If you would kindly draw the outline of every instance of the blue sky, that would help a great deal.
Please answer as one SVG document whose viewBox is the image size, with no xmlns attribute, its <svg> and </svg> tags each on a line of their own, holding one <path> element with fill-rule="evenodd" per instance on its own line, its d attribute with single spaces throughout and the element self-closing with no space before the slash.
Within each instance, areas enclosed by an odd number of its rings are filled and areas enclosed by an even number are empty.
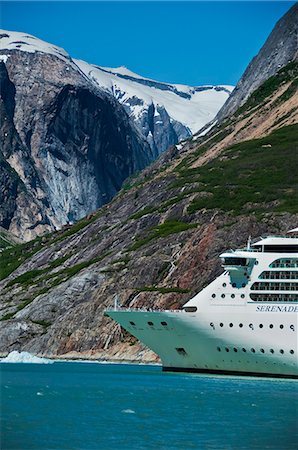
<svg viewBox="0 0 298 450">
<path fill-rule="evenodd" d="M 73 57 L 103 66 L 114 67 L 124 65 L 134 72 L 158 80 L 192 85 L 211 84 L 236 84 L 251 58 L 258 52 L 276 22 L 295 2 L 275 1 L 227 2 L 170 2 L 136 2 L 116 1 L 104 2 L 23 2 L 2 2 L 1 15 L 1 27 L 9 30 L 26 32 L 64 48 Z"/>
</svg>

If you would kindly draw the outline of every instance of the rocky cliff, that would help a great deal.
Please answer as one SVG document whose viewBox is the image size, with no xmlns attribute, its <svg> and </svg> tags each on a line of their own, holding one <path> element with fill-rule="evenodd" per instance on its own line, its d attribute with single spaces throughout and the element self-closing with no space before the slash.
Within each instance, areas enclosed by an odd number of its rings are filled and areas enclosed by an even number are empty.
<svg viewBox="0 0 298 450">
<path fill-rule="evenodd" d="M 277 71 L 292 61 L 297 61 L 298 57 L 298 5 L 296 2 L 290 9 L 277 23 L 263 46 L 257 55 L 252 60 L 239 81 L 230 97 L 226 102 L 219 112 L 216 118 L 219 121 L 235 112 L 264 81 L 276 74 Z"/>
<path fill-rule="evenodd" d="M 152 151 L 129 118 L 124 109 L 112 96 L 97 88 L 74 66 L 65 64 L 64 60 L 55 55 L 12 50 L 6 55 L 2 55 L 1 68 L 1 116 L 0 129 L 2 141 L 0 163 L 2 168 L 1 175 L 1 185 L 0 222 L 3 227 L 26 240 L 50 230 L 58 229 L 64 224 L 78 220 L 108 201 L 115 195 L 127 177 L 149 164 L 153 159 Z"/>
</svg>

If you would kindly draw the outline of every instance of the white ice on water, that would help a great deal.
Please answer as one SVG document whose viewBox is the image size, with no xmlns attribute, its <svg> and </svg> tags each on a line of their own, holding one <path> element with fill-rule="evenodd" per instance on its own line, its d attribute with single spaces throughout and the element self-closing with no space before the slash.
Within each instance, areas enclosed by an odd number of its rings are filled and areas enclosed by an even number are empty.
<svg viewBox="0 0 298 450">
<path fill-rule="evenodd" d="M 46 364 L 50 364 L 54 362 L 54 361 L 49 359 L 38 357 L 28 352 L 25 352 L 11 351 L 8 356 L 0 360 L 0 362 L 5 363 L 27 363 Z"/>
</svg>

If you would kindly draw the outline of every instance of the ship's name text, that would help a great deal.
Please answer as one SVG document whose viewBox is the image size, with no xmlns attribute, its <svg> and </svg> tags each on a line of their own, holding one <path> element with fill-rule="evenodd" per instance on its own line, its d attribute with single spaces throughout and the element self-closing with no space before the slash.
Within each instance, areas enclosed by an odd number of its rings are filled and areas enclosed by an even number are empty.
<svg viewBox="0 0 298 450">
<path fill-rule="evenodd" d="M 281 306 L 277 305 L 259 305 L 256 307 L 256 311 L 259 312 L 298 312 L 298 305 L 285 305 Z"/>
</svg>

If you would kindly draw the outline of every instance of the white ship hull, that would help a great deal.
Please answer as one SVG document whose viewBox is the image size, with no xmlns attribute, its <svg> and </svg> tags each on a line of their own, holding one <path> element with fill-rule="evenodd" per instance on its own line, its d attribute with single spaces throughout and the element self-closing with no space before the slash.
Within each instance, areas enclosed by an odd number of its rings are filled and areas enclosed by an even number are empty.
<svg viewBox="0 0 298 450">
<path fill-rule="evenodd" d="M 276 376 L 288 378 L 298 378 L 297 349 L 297 313 L 288 313 L 277 321 L 275 313 L 267 314 L 261 317 L 256 317 L 256 314 L 250 314 L 245 311 L 220 313 L 216 311 L 212 314 L 176 312 L 166 311 L 161 312 L 115 311 L 110 310 L 107 314 L 161 357 L 163 370 L 170 371 L 200 372 L 248 375 Z M 154 325 L 147 325 L 151 321 Z M 164 321 L 167 325 L 160 325 Z M 131 325 L 132 321 L 136 325 Z M 243 325 L 240 329 L 239 324 Z"/>
</svg>

